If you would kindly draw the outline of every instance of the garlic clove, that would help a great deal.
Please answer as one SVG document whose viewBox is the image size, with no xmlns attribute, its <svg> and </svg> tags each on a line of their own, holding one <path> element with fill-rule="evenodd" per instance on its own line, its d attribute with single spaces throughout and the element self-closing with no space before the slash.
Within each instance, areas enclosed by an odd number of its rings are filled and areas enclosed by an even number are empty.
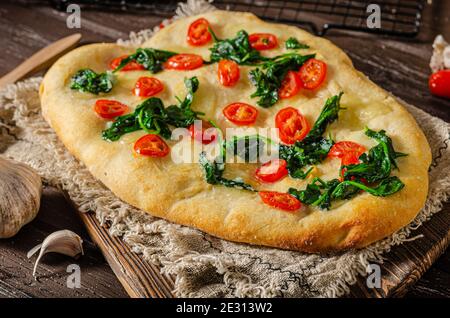
<svg viewBox="0 0 450 318">
<path fill-rule="evenodd" d="M 42 190 L 42 184 L 40 176 L 31 168 L 25 165 L 5 158 L 0 155 L 0 238 L 8 238 L 13 236 L 26 224 L 32 221 L 37 214 L 39 209 Z"/>
<path fill-rule="evenodd" d="M 37 245 L 30 250 L 29 250 L 27 254 L 27 258 L 31 258 L 35 253 L 41 249 L 42 245 L 42 243 L 41 243 Z"/>
<path fill-rule="evenodd" d="M 450 45 L 446 46 L 443 52 L 443 56 L 444 64 L 445 69 L 450 69 Z"/>
<path fill-rule="evenodd" d="M 46 237 L 42 243 L 32 248 L 27 254 L 28 258 L 32 257 L 36 252 L 40 250 L 40 252 L 36 260 L 33 270 L 33 276 L 35 276 L 38 265 L 41 259 L 45 254 L 50 252 L 54 252 L 73 257 L 80 255 L 84 255 L 84 253 L 82 245 L 83 241 L 80 236 L 73 232 L 69 230 L 61 230 L 53 233 Z"/>
<path fill-rule="evenodd" d="M 438 35 L 435 39 L 433 43 L 433 53 L 430 62 L 430 67 L 433 73 L 437 71 L 450 68 L 450 44 L 446 41 L 442 35 Z"/>
</svg>

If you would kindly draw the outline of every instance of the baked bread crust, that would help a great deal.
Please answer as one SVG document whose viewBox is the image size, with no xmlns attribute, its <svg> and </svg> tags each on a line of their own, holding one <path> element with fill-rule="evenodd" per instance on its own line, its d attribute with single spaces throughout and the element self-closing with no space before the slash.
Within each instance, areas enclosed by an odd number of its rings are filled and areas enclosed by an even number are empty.
<svg viewBox="0 0 450 318">
<path fill-rule="evenodd" d="M 101 139 L 101 132 L 105 127 L 105 121 L 97 117 L 92 109 L 96 99 L 112 97 L 133 107 L 142 101 L 129 92 L 138 77 L 150 74 L 144 71 L 119 72 L 113 90 L 103 97 L 74 91 L 69 88 L 70 78 L 78 69 L 88 67 L 100 72 L 105 71 L 110 60 L 123 54 L 130 54 L 134 50 L 113 44 L 96 44 L 84 46 L 74 50 L 58 60 L 46 74 L 40 89 L 40 93 L 43 115 L 70 152 L 88 167 L 91 173 L 121 199 L 151 214 L 180 224 L 195 227 L 212 235 L 229 240 L 309 252 L 324 252 L 363 247 L 387 236 L 409 223 L 423 206 L 428 192 L 428 168 L 431 161 L 431 152 L 425 136 L 413 118 L 393 97 L 355 69 L 347 55 L 328 40 L 314 36 L 296 27 L 265 22 L 248 13 L 215 11 L 200 15 L 209 20 L 219 38 L 233 37 L 241 28 L 249 32 L 268 32 L 277 35 L 281 43 L 293 36 L 312 47 L 305 52 L 313 52 L 328 65 L 327 80 L 317 92 L 303 92 L 288 100 L 282 100 L 269 109 L 257 108 L 261 112 L 254 127 L 273 127 L 275 113 L 288 105 L 296 106 L 311 123 L 316 119 L 326 98 L 344 91 L 341 103 L 346 109 L 327 131 L 337 140 L 353 140 L 370 148 L 374 144 L 362 131 L 365 126 L 375 130 L 384 129 L 392 139 L 396 150 L 409 155 L 398 159 L 399 169 L 392 172 L 404 182 L 405 186 L 401 191 L 386 197 L 376 197 L 363 193 L 350 200 L 336 203 L 329 212 L 304 206 L 299 212 L 291 213 L 272 208 L 262 203 L 257 193 L 206 184 L 199 164 L 174 164 L 169 156 L 162 158 L 137 157 L 132 155 L 132 145 L 144 132 L 136 132 L 125 135 L 118 142 L 107 142 Z M 248 96 L 255 90 L 246 78 L 249 67 L 241 67 L 241 81 L 233 88 L 223 88 L 217 81 L 217 65 L 213 64 L 191 71 L 166 71 L 153 75 L 164 83 L 165 91 L 159 96 L 166 105 L 173 103 L 175 95 L 184 96 L 183 77 L 198 76 L 201 86 L 196 94 L 192 108 L 206 113 L 205 118 L 213 119 L 223 128 L 232 126 L 221 117 L 221 110 L 231 102 L 240 101 L 255 105 L 256 101 Z M 209 56 L 208 47 L 189 47 L 185 41 L 187 26 L 199 16 L 177 20 L 157 33 L 142 46 L 200 54 L 207 60 Z M 309 180 L 286 178 L 272 185 L 259 185 L 252 177 L 255 165 L 227 165 L 227 173 L 241 177 L 258 188 L 284 192 L 290 187 L 303 189 Z M 340 164 L 328 159 L 317 166 L 311 175 L 329 179 L 337 176 Z M 264 54 L 277 55 L 285 51 L 281 44 L 280 48 Z M 172 147 L 176 141 L 168 141 Z"/>
</svg>

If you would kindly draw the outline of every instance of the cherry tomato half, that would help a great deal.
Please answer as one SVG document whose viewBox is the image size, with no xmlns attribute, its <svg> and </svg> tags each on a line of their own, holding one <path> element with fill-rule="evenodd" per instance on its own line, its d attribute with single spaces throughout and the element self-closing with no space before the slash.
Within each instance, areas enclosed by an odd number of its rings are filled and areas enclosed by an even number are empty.
<svg viewBox="0 0 450 318">
<path fill-rule="evenodd" d="M 365 152 L 366 152 L 366 148 L 363 146 L 357 143 L 350 141 L 341 141 L 336 143 L 331 147 L 331 148 L 328 154 L 328 157 L 333 158 L 343 158 L 347 156 L 349 161 L 352 157 L 354 157 L 358 160 L 359 156 Z"/>
<path fill-rule="evenodd" d="M 216 140 L 218 134 L 217 129 L 208 122 L 206 121 L 202 121 L 201 129 L 196 129 L 195 124 L 190 125 L 188 129 L 191 136 L 193 138 L 197 141 L 202 143 L 203 144 L 209 144 L 215 140 Z"/>
<path fill-rule="evenodd" d="M 450 70 L 444 70 L 433 73 L 430 77 L 429 80 L 429 88 L 432 94 L 438 96 L 450 99 Z"/>
<path fill-rule="evenodd" d="M 208 29 L 209 27 L 209 23 L 206 19 L 202 18 L 196 20 L 188 27 L 187 42 L 191 45 L 196 46 L 200 46 L 205 44 L 209 42 L 211 39 L 211 35 Z"/>
<path fill-rule="evenodd" d="M 223 85 L 228 87 L 233 86 L 237 83 L 240 77 L 240 73 L 239 66 L 236 62 L 229 60 L 221 60 L 218 65 L 218 72 L 219 82 Z"/>
<path fill-rule="evenodd" d="M 360 163 L 359 156 L 363 153 L 355 152 L 348 152 L 343 156 L 341 160 L 341 164 L 342 166 L 358 164 Z"/>
<path fill-rule="evenodd" d="M 164 87 L 162 83 L 156 78 L 152 77 L 140 77 L 136 83 L 134 88 L 133 91 L 136 96 L 144 97 L 148 97 L 153 96 L 157 94 L 162 91 Z"/>
<path fill-rule="evenodd" d="M 297 141 L 303 140 L 310 131 L 310 126 L 305 117 L 296 109 L 292 107 L 286 107 L 278 112 L 275 118 L 275 125 L 279 130 L 279 136 L 282 141 L 287 144 L 293 144 Z"/>
<path fill-rule="evenodd" d="M 258 110 L 254 107 L 250 105 L 243 103 L 233 103 L 227 106 L 223 109 L 223 113 L 225 117 L 233 123 L 237 125 L 249 125 L 253 124 L 256 120 L 258 114 Z"/>
<path fill-rule="evenodd" d="M 315 89 L 320 86 L 325 79 L 327 71 L 327 64 L 317 59 L 311 58 L 303 64 L 300 68 L 299 73 L 300 79 L 304 88 L 309 89 Z"/>
<path fill-rule="evenodd" d="M 277 38 L 275 35 L 267 33 L 255 33 L 249 35 L 249 42 L 253 49 L 260 50 L 267 50 L 272 49 L 278 46 L 278 43 Z"/>
<path fill-rule="evenodd" d="M 117 101 L 113 100 L 99 99 L 101 100 L 97 100 L 94 107 L 94 111 L 102 118 L 107 119 L 112 119 L 114 118 L 122 115 L 129 110 L 129 107 Z"/>
<path fill-rule="evenodd" d="M 203 60 L 201 56 L 194 54 L 178 54 L 169 58 L 164 65 L 166 69 L 181 70 L 192 70 L 201 67 L 203 64 Z"/>
<path fill-rule="evenodd" d="M 144 66 L 140 64 L 133 60 L 126 64 L 120 71 L 128 71 L 141 70 L 145 70 Z M 109 66 L 111 70 L 114 70 L 119 66 L 123 59 L 124 59 L 128 57 L 127 55 L 123 55 L 114 59 L 111 61 Z"/>
<path fill-rule="evenodd" d="M 272 191 L 260 191 L 259 194 L 263 202 L 269 206 L 288 211 L 293 211 L 297 210 L 301 208 L 301 203 L 298 199 L 291 195 L 287 193 L 283 193 Z"/>
<path fill-rule="evenodd" d="M 299 75 L 295 72 L 293 71 L 289 71 L 286 75 L 281 84 L 278 94 L 281 99 L 289 98 L 295 95 L 299 92 L 302 85 Z"/>
<path fill-rule="evenodd" d="M 255 173 L 256 178 L 261 181 L 266 182 L 274 182 L 279 180 L 288 174 L 287 166 L 287 162 L 282 159 L 274 159 L 264 164 L 258 168 Z"/>
<path fill-rule="evenodd" d="M 152 134 L 148 134 L 138 139 L 134 145 L 134 152 L 139 155 L 155 157 L 163 157 L 167 155 L 170 151 L 169 146 L 157 135 Z"/>
</svg>

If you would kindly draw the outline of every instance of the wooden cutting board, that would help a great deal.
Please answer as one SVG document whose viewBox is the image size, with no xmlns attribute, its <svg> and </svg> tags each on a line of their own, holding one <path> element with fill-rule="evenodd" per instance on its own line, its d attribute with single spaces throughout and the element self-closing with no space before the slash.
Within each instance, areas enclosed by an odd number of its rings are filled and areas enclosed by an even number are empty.
<svg viewBox="0 0 450 318">
<path fill-rule="evenodd" d="M 402 297 L 408 290 L 446 249 L 450 241 L 450 203 L 446 203 L 443 209 L 417 230 L 413 232 L 413 236 L 422 234 L 423 237 L 393 248 L 391 252 L 384 255 L 386 259 L 382 267 L 382 280 L 380 289 L 369 289 L 366 285 L 366 278 L 360 277 L 355 285 L 351 286 L 351 293 L 346 297 L 369 297 L 373 298 L 390 297 Z M 81 218 L 94 242 L 98 245 L 110 266 L 127 292 L 132 297 L 140 297 L 163 298 L 174 297 L 172 291 L 174 287 L 174 278 L 161 274 L 159 268 L 143 260 L 141 256 L 135 253 L 119 238 L 110 236 L 107 229 L 99 224 L 93 213 L 79 213 Z"/>
</svg>

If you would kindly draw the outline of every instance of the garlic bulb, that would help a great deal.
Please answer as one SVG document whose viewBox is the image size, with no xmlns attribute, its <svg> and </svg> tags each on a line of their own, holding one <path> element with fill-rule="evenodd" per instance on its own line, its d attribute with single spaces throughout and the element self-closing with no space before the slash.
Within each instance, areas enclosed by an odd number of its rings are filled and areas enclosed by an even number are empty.
<svg viewBox="0 0 450 318">
<path fill-rule="evenodd" d="M 13 236 L 26 224 L 34 219 L 39 209 L 42 190 L 42 184 L 40 176 L 31 168 L 23 164 L 15 162 L 0 156 L 0 238 L 8 238 Z"/>
<path fill-rule="evenodd" d="M 440 70 L 446 69 L 450 69 L 450 44 L 444 39 L 442 35 L 438 35 L 435 39 L 433 45 L 433 54 L 430 61 L 430 67 L 433 72 L 436 72 Z"/>
<path fill-rule="evenodd" d="M 39 249 L 40 251 L 39 255 L 36 260 L 33 271 L 33 276 L 35 276 L 36 270 L 40 260 L 45 254 L 50 252 L 54 252 L 73 257 L 84 254 L 82 244 L 83 242 L 80 236 L 73 232 L 69 230 L 61 230 L 53 233 L 46 237 L 42 243 L 32 248 L 27 254 L 28 258 L 32 257 Z"/>
</svg>

